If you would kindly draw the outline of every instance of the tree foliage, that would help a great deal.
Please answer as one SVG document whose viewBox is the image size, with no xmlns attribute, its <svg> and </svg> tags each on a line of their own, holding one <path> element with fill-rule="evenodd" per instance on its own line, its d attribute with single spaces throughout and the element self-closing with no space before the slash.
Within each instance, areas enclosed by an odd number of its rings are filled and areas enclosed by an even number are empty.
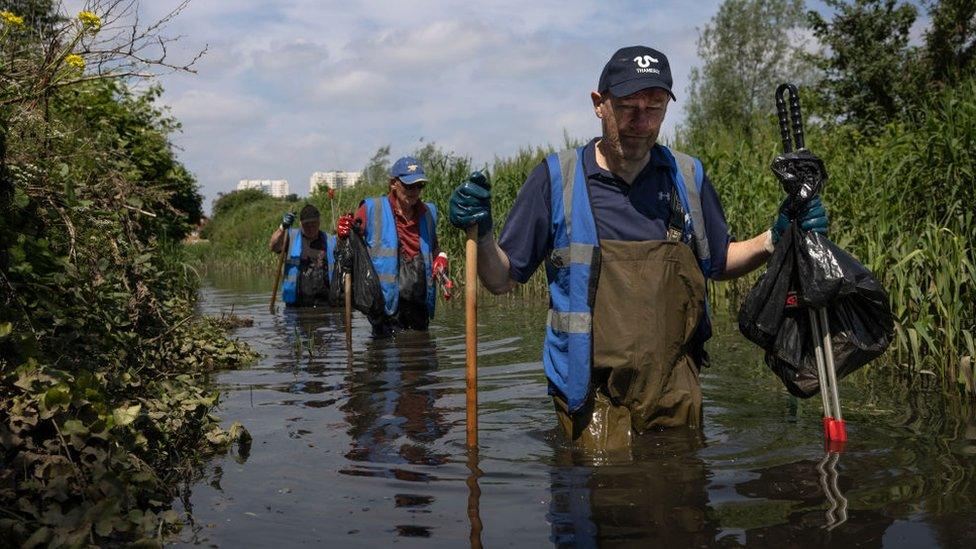
<svg viewBox="0 0 976 549">
<path fill-rule="evenodd" d="M 770 90 L 784 80 L 795 81 L 805 71 L 804 62 L 798 54 L 802 45 L 797 33 L 804 21 L 802 0 L 726 0 L 720 7 L 717 13 L 701 31 L 698 40 L 698 52 L 703 61 L 702 68 L 692 68 L 688 100 L 686 104 L 686 120 L 683 130 L 691 142 L 701 142 L 710 132 L 720 129 L 733 129 L 747 138 L 751 135 L 755 115 L 773 112 L 774 106 Z"/>
<path fill-rule="evenodd" d="M 931 26 L 925 37 L 925 60 L 928 64 L 930 80 L 946 85 L 952 85 L 958 82 L 968 74 L 972 74 L 976 57 L 976 3 L 972 0 L 941 0 L 930 4 L 929 11 Z"/>
<path fill-rule="evenodd" d="M 132 207 L 146 208 L 156 213 L 143 223 L 144 237 L 154 236 L 171 240 L 181 240 L 202 217 L 202 199 L 194 177 L 176 158 L 169 136 L 180 128 L 179 123 L 156 104 L 163 90 L 156 85 L 141 93 L 135 93 L 116 80 L 100 80 L 76 86 L 58 95 L 52 106 L 61 123 L 79 128 L 82 135 L 88 137 L 75 144 L 75 151 L 89 150 L 90 154 L 83 157 L 75 155 L 74 166 L 87 170 L 88 179 L 99 179 L 122 173 L 130 183 L 139 186 L 148 200 Z"/>
<path fill-rule="evenodd" d="M 156 103 L 160 89 L 135 94 L 121 82 L 99 75 L 98 31 L 115 21 L 111 8 L 135 4 L 94 1 L 109 11 L 85 12 L 74 18 L 57 11 L 46 12 L 49 25 L 27 26 L 31 19 L 9 12 L 0 22 L 0 293 L 0 509 L 0 539 L 10 545 L 78 546 L 154 537 L 179 525 L 179 516 L 169 509 L 177 481 L 196 458 L 247 438 L 240 425 L 224 432 L 211 414 L 218 397 L 207 389 L 206 372 L 249 359 L 247 347 L 226 339 L 220 325 L 195 314 L 195 280 L 183 261 L 178 241 L 200 214 L 200 199 L 193 177 L 177 160 L 167 136 L 179 126 Z M 44 2 L 5 2 L 4 7 L 45 6 Z M 133 44 L 116 43 L 123 53 Z"/>
<path fill-rule="evenodd" d="M 227 213 L 249 203 L 269 198 L 269 195 L 262 190 L 258 189 L 244 189 L 242 190 L 237 190 L 224 194 L 220 194 L 216 200 L 214 200 L 212 207 L 212 213 L 214 217 Z"/>
<path fill-rule="evenodd" d="M 807 15 L 814 34 L 826 51 L 815 58 L 817 66 L 824 72 L 819 87 L 826 113 L 841 122 L 852 122 L 867 131 L 875 132 L 902 112 L 912 97 L 913 69 L 911 63 L 913 58 L 909 44 L 909 32 L 918 15 L 914 5 L 896 0 L 825 0 L 825 4 L 836 12 L 829 20 L 814 10 Z"/>
<path fill-rule="evenodd" d="M 390 162 L 389 158 L 390 154 L 391 146 L 388 144 L 377 149 L 364 168 L 360 180 L 367 185 L 376 185 L 386 183 L 389 178 L 388 172 L 390 167 Z"/>
</svg>

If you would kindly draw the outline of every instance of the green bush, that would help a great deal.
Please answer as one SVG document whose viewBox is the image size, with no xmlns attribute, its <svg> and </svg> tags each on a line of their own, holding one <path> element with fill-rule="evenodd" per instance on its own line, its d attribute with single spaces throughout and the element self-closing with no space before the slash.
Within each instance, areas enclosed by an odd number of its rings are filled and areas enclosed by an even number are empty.
<svg viewBox="0 0 976 549">
<path fill-rule="evenodd" d="M 244 190 L 237 190 L 220 196 L 213 202 L 213 215 L 216 217 L 240 208 L 244 205 L 252 202 L 256 202 L 270 197 L 265 192 L 259 189 L 246 189 Z"/>
<path fill-rule="evenodd" d="M 179 126 L 154 104 L 161 90 L 135 93 L 116 81 L 82 79 L 80 72 L 61 63 L 69 51 L 49 35 L 11 35 L 5 26 L 0 33 L 0 165 L 0 504 L 0 538 L 5 546 L 71 546 L 113 544 L 150 538 L 179 527 L 181 519 L 170 507 L 178 483 L 202 457 L 225 449 L 234 441 L 246 446 L 249 437 L 240 425 L 222 431 L 212 413 L 218 396 L 209 389 L 208 374 L 215 369 L 240 364 L 253 356 L 245 345 L 227 339 L 221 326 L 195 313 L 197 282 L 178 242 L 200 216 L 200 198 L 193 176 L 176 160 L 168 135 Z M 56 18 L 38 34 L 67 27 L 69 34 L 80 32 L 77 24 Z M 53 44 L 50 56 L 44 55 L 45 46 Z"/>
</svg>

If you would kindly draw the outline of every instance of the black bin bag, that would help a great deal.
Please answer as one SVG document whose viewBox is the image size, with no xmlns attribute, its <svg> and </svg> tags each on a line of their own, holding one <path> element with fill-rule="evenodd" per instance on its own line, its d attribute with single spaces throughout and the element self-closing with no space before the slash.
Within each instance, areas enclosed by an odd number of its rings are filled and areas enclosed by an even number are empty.
<svg viewBox="0 0 976 549">
<path fill-rule="evenodd" d="M 352 307 L 370 318 L 379 318 L 385 313 L 385 302 L 380 283 L 365 243 L 357 227 L 351 230 L 348 238 L 340 238 L 337 243 L 329 296 L 330 303 L 334 306 L 340 307 L 344 306 L 345 295 L 343 279 L 344 272 L 352 272 Z"/>
<path fill-rule="evenodd" d="M 869 271 L 855 259 L 819 233 L 803 232 L 795 223 L 783 233 L 765 272 L 750 291 L 739 311 L 739 327 L 742 334 L 765 350 L 765 362 L 784 384 L 791 394 L 803 398 L 815 396 L 819 390 L 813 335 L 808 309 L 825 307 L 828 316 L 837 378 L 842 378 L 881 355 L 892 341 L 894 332 L 887 294 Z"/>
<path fill-rule="evenodd" d="M 895 335 L 887 294 L 868 269 L 820 233 L 803 231 L 795 220 L 779 240 L 763 274 L 747 295 L 739 311 L 738 321 L 741 334 L 765 350 L 765 362 L 794 396 L 808 398 L 819 393 L 819 384 L 812 327 L 808 309 L 826 308 L 837 377 L 842 378 L 883 354 Z M 773 164 L 773 169 L 789 196 L 787 213 L 794 219 L 804 204 L 817 195 L 827 177 L 821 161 L 807 151 L 803 150 L 779 156 Z"/>
</svg>

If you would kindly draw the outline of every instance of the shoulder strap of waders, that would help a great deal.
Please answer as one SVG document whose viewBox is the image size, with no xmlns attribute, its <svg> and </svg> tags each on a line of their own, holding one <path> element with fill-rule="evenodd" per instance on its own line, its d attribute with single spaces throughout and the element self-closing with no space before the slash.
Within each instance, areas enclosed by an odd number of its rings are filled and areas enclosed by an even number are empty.
<svg viewBox="0 0 976 549">
<path fill-rule="evenodd" d="M 672 241 L 681 241 L 685 231 L 684 221 L 685 213 L 679 196 L 676 189 L 673 185 L 670 190 L 670 217 L 667 232 L 667 240 Z"/>
<path fill-rule="evenodd" d="M 691 211 L 685 211 L 675 186 L 671 187 L 671 209 L 672 213 L 668 230 L 668 240 L 680 240 L 682 236 L 687 230 L 685 216 L 690 214 L 692 230 L 689 244 L 699 261 L 708 261 L 711 255 L 707 248 L 708 244 L 705 234 L 705 228 L 700 196 L 700 187 L 704 175 L 697 173 L 696 160 L 691 156 L 679 151 L 671 149 L 679 170 L 684 181 L 684 188 Z M 672 234 L 676 234 L 677 238 L 672 238 Z"/>
</svg>

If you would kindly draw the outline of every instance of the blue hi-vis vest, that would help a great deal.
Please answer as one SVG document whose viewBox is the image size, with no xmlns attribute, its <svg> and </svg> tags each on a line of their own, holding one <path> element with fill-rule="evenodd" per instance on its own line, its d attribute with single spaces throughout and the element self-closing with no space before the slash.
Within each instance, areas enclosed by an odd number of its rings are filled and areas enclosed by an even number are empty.
<svg viewBox="0 0 976 549">
<path fill-rule="evenodd" d="M 302 234 L 300 229 L 288 229 L 290 242 L 289 250 L 284 269 L 284 280 L 282 288 L 282 301 L 287 304 L 295 304 L 298 299 L 298 277 L 300 268 L 302 248 Z M 332 280 L 336 237 L 320 231 L 319 236 L 325 239 L 326 247 L 327 275 L 331 284 Z"/>
<path fill-rule="evenodd" d="M 388 196 L 383 196 L 364 200 L 366 211 L 365 241 L 370 250 L 370 255 L 379 280 L 384 297 L 386 315 L 396 314 L 399 302 L 399 243 L 393 211 Z M 426 302 L 429 316 L 433 318 L 436 302 L 436 292 L 432 271 L 432 250 L 434 249 L 437 209 L 432 203 L 425 203 L 427 210 L 420 222 L 420 253 L 424 262 L 427 293 Z"/>
<path fill-rule="evenodd" d="M 591 287 L 591 268 L 599 269 L 599 243 L 583 166 L 583 147 L 548 155 L 546 159 L 551 185 L 551 222 L 552 250 L 546 262 L 546 271 L 550 293 L 550 304 L 543 355 L 544 368 L 551 385 L 564 397 L 571 412 L 575 412 L 585 403 L 589 389 L 592 360 L 592 312 L 596 289 Z M 671 166 L 672 179 L 685 215 L 681 240 L 693 248 L 703 273 L 708 273 L 711 263 L 700 198 L 703 175 L 701 163 L 695 158 L 662 146 L 663 151 Z"/>
</svg>

